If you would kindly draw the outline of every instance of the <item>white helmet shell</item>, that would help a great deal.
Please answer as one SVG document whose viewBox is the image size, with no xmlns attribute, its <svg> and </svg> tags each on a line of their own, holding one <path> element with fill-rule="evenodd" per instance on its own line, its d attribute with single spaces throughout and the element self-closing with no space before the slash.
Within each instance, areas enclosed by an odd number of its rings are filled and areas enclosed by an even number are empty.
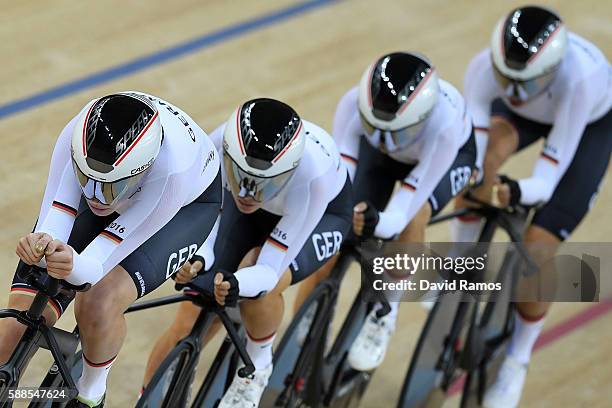
<svg viewBox="0 0 612 408">
<path fill-rule="evenodd" d="M 498 21 L 492 34 L 490 47 L 493 63 L 500 73 L 508 78 L 519 81 L 527 81 L 544 75 L 554 70 L 561 62 L 566 52 L 568 40 L 567 29 L 558 16 L 552 11 L 542 7 L 533 6 L 514 9 L 509 15 L 503 17 Z M 516 61 L 517 48 L 521 52 L 520 63 Z M 528 28 L 522 29 L 521 25 L 526 26 L 530 24 Z"/>
<path fill-rule="evenodd" d="M 292 108 L 282 102 L 273 99 L 259 98 L 244 103 L 235 110 L 227 121 L 224 133 L 224 151 L 241 170 L 254 176 L 262 178 L 271 178 L 293 170 L 297 167 L 303 155 L 305 147 L 305 138 L 302 120 Z"/>
<path fill-rule="evenodd" d="M 162 139 L 162 127 L 157 108 L 145 95 L 134 92 L 124 92 L 106 96 L 90 101 L 80 113 L 75 125 L 71 143 L 72 157 L 75 163 L 84 175 L 99 182 L 113 182 L 140 174 L 151 166 L 159 153 Z"/>
<path fill-rule="evenodd" d="M 391 53 L 383 56 L 367 67 L 362 76 L 359 86 L 359 110 L 364 119 L 375 128 L 388 131 L 393 131 L 415 125 L 426 119 L 436 104 L 439 90 L 439 85 L 437 72 L 425 56 L 414 53 Z M 376 94 L 376 90 L 386 98 L 387 109 L 381 109 L 377 104 L 377 99 L 381 96 Z"/>
</svg>

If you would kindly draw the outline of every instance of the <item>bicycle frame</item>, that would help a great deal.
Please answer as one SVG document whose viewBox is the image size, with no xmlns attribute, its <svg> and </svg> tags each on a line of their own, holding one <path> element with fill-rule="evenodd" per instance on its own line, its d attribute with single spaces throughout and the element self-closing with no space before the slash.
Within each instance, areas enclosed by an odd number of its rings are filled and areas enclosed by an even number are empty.
<svg viewBox="0 0 612 408">
<path fill-rule="evenodd" d="M 492 298 L 488 300 L 483 312 L 479 311 L 478 305 L 481 300 L 478 296 L 462 293 L 454 313 L 454 318 L 443 342 L 443 347 L 435 366 L 442 376 L 441 380 L 436 387 L 446 392 L 456 379 L 456 368 L 463 368 L 467 373 L 461 405 L 467 406 L 477 373 L 477 395 L 480 403 L 486 382 L 486 364 L 508 337 L 512 329 L 512 304 L 509 303 L 505 312 L 505 321 L 499 333 L 491 333 L 487 330 L 494 314 L 499 311 L 504 312 L 495 300 L 504 300 Z M 527 223 L 529 211 L 523 208 L 518 208 L 513 210 L 501 209 L 479 201 L 473 198 L 469 199 L 479 204 L 480 208 L 466 208 L 435 217 L 431 220 L 430 225 L 445 221 L 455 217 L 470 214 L 478 215 L 485 218 L 485 223 L 481 231 L 478 242 L 489 245 L 497 228 L 502 228 L 509 236 L 517 251 L 507 253 L 500 268 L 497 272 L 496 279 L 510 279 L 510 288 L 513 288 L 517 278 L 514 265 L 517 259 L 522 259 L 527 267 L 526 276 L 536 269 L 535 264 L 528 254 L 521 242 L 522 230 Z M 427 335 L 422 334 L 411 362 L 402 390 L 398 407 L 407 407 L 411 382 L 419 354 Z M 469 320 L 466 342 L 460 349 L 456 346 L 461 332 Z M 440 303 L 434 306 L 423 333 L 430 333 L 429 323 L 434 317 Z M 508 296 L 494 293 L 492 297 Z"/>
<path fill-rule="evenodd" d="M 224 308 L 212 302 L 207 302 L 199 297 L 184 296 L 202 308 L 189 334 L 176 344 L 175 349 L 187 349 L 187 360 L 182 364 L 179 372 L 174 374 L 173 382 L 169 386 L 172 391 L 165 395 L 162 406 L 171 407 L 186 405 L 190 386 L 193 380 L 193 374 L 198 363 L 200 354 L 204 344 L 203 336 L 210 328 L 215 318 L 218 317 L 226 330 L 229 340 L 224 342 L 205 380 L 196 395 L 192 404 L 193 407 L 208 406 L 212 404 L 208 402 L 211 392 L 215 386 L 215 381 L 226 357 L 231 353 L 233 366 L 229 368 L 224 387 L 230 383 L 237 361 L 233 357 L 232 347 L 246 365 L 238 370 L 238 375 L 243 378 L 255 372 L 255 368 L 248 355 L 236 328 L 236 324 L 231 321 Z M 158 300 L 157 305 L 176 302 L 176 296 Z M 158 370 L 149 384 L 157 384 L 164 373 Z M 148 392 L 154 392 L 146 389 L 141 399 L 146 400 L 149 396 Z M 141 310 L 143 306 L 137 306 L 136 310 Z"/>
<path fill-rule="evenodd" d="M 31 358 L 40 347 L 48 349 L 52 355 L 62 378 L 69 389 L 70 398 L 76 396 L 77 390 L 65 360 L 67 354 L 71 354 L 71 347 L 76 348 L 76 342 L 64 341 L 61 347 L 56 338 L 61 337 L 66 340 L 65 331 L 47 326 L 43 313 L 51 294 L 59 291 L 59 281 L 50 278 L 48 288 L 41 288 L 36 294 L 30 307 L 26 312 L 13 309 L 0 309 L 0 318 L 14 318 L 27 327 L 11 356 L 5 365 L 0 366 L 0 379 L 4 380 L 5 387 L 0 394 L 0 401 L 6 400 L 8 388 L 18 386 L 21 375 Z"/>
<path fill-rule="evenodd" d="M 275 355 L 275 370 L 280 369 L 282 378 L 270 378 L 281 392 L 272 398 L 265 396 L 265 403 L 291 407 L 301 401 L 311 407 L 342 404 L 338 398 L 345 400 L 362 394 L 371 374 L 354 371 L 347 366 L 346 357 L 351 344 L 357 335 L 366 316 L 375 301 L 382 301 L 381 316 L 388 313 L 390 309 L 384 298 L 372 299 L 363 289 L 367 284 L 358 292 L 337 336 L 330 348 L 326 353 L 327 331 L 335 310 L 335 306 L 341 283 L 349 267 L 360 255 L 357 249 L 345 246 L 329 276 L 319 284 L 306 300 L 283 337 Z M 317 307 L 312 324 L 300 350 L 289 351 L 288 362 L 284 363 L 283 357 L 286 349 L 292 350 L 294 346 L 289 345 L 305 312 L 316 303 Z"/>
</svg>

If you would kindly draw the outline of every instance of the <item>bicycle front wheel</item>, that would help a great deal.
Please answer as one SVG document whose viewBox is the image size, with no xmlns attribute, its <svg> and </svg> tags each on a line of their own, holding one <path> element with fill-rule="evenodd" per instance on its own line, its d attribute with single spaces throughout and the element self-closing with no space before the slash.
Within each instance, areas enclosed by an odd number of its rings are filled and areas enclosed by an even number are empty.
<svg viewBox="0 0 612 408">
<path fill-rule="evenodd" d="M 303 395 L 306 391 L 307 383 L 311 368 L 314 352 L 321 341 L 323 351 L 328 337 L 320 335 L 327 330 L 328 320 L 323 320 L 319 313 L 325 313 L 330 295 L 332 290 L 329 285 L 323 283 L 318 285 L 302 305 L 290 324 L 274 354 L 274 369 L 262 398 L 260 406 L 300 406 Z M 319 356 L 322 362 L 323 356 Z"/>
<path fill-rule="evenodd" d="M 421 334 L 413 355 L 407 375 L 401 390 L 399 408 L 418 407 L 439 407 L 443 405 L 447 397 L 448 388 L 456 376 L 455 369 L 458 361 L 460 344 L 462 340 L 464 324 L 469 310 L 473 305 L 462 299 L 462 294 L 458 292 L 442 296 L 436 303 L 429 315 Z"/>
<path fill-rule="evenodd" d="M 186 407 L 189 399 L 188 391 L 193 377 L 192 369 L 189 365 L 193 351 L 191 344 L 181 342 L 175 347 L 158 368 L 149 384 L 146 387 L 136 406 L 138 408 L 158 408 L 165 407 L 169 408 L 182 407 Z"/>
</svg>

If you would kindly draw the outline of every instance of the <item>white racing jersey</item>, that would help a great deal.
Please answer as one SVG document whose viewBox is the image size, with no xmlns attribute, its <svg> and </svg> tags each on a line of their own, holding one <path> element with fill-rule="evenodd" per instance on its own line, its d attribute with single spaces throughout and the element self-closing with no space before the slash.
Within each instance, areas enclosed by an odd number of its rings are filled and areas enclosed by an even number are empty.
<svg viewBox="0 0 612 408">
<path fill-rule="evenodd" d="M 567 51 L 551 84 L 541 93 L 525 103 L 518 105 L 511 104 L 494 78 L 493 68 L 489 48 L 485 49 L 473 58 L 468 67 L 464 83 L 466 103 L 472 116 L 479 141 L 486 143 L 490 121 L 492 100 L 500 97 L 511 111 L 522 117 L 541 124 L 552 125 L 540 157 L 535 164 L 531 177 L 519 180 L 522 204 L 530 205 L 548 201 L 571 162 L 586 126 L 604 116 L 612 106 L 612 68 L 606 58 L 597 47 L 574 33 L 570 33 Z"/>
<path fill-rule="evenodd" d="M 346 181 L 347 174 L 334 141 L 327 132 L 314 124 L 303 120 L 306 142 L 303 156 L 289 181 L 275 197 L 263 204 L 262 209 L 281 217 L 262 248 L 255 265 L 238 270 L 235 275 L 239 283 L 240 296 L 253 297 L 263 292 L 271 291 L 300 251 L 323 216 L 328 205 L 341 191 Z M 224 153 L 222 145 L 225 125 L 221 125 L 210 134 L 220 156 Z M 211 254 L 214 241 L 209 239 L 198 251 L 199 255 Z M 223 181 L 225 189 L 230 190 L 223 170 Z"/>
<path fill-rule="evenodd" d="M 143 180 L 142 186 L 117 209 L 119 217 L 97 236 L 80 254 L 74 253 L 72 274 L 65 280 L 73 284 L 78 285 L 88 282 L 94 284 L 158 231 L 176 215 L 180 209 L 193 201 L 202 194 L 215 179 L 220 169 L 220 158 L 213 144 L 207 135 L 186 113 L 167 102 L 153 96 L 142 94 L 154 102 L 158 110 L 164 136 L 159 154 Z M 56 143 L 51 160 L 49 176 L 43 199 L 35 232 L 44 232 L 63 242 L 67 242 L 74 224 L 82 193 L 71 163 L 71 139 L 78 114 L 63 129 Z"/>
<path fill-rule="evenodd" d="M 416 165 L 401 183 L 401 188 L 394 193 L 384 211 L 380 212 L 380 218 L 374 233 L 379 238 L 390 238 L 402 231 L 432 194 L 436 187 L 455 159 L 458 151 L 468 139 L 472 131 L 471 118 L 467 115 L 463 97 L 452 85 L 445 81 L 439 79 L 440 89 L 438 100 L 421 131 L 410 145 L 397 151 L 387 153 L 392 159 L 402 163 Z M 333 124 L 333 133 L 351 178 L 354 179 L 359 156 L 359 146 L 362 135 L 376 148 L 375 142 L 364 130 L 360 120 L 358 106 L 358 87 L 354 87 L 341 98 L 336 111 Z"/>
</svg>

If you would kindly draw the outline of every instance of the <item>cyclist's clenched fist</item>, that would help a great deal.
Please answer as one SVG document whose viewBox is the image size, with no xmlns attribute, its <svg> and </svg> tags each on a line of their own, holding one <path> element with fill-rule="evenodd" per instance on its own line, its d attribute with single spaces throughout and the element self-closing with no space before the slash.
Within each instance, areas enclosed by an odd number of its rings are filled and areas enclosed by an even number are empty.
<svg viewBox="0 0 612 408">
<path fill-rule="evenodd" d="M 47 266 L 47 273 L 52 277 L 59 279 L 66 279 L 71 273 L 73 269 L 73 249 L 68 245 L 58 240 L 54 240 L 47 244 L 44 254 Z"/>
<path fill-rule="evenodd" d="M 176 274 L 174 278 L 177 284 L 186 284 L 192 281 L 204 267 L 203 260 L 196 260 L 192 259 L 192 260 L 185 263 L 179 270 Z"/>
<path fill-rule="evenodd" d="M 22 261 L 29 265 L 37 264 L 45 254 L 45 250 L 47 246 L 53 239 L 50 235 L 42 232 L 30 233 L 20 239 L 16 249 L 16 253 Z"/>
</svg>

